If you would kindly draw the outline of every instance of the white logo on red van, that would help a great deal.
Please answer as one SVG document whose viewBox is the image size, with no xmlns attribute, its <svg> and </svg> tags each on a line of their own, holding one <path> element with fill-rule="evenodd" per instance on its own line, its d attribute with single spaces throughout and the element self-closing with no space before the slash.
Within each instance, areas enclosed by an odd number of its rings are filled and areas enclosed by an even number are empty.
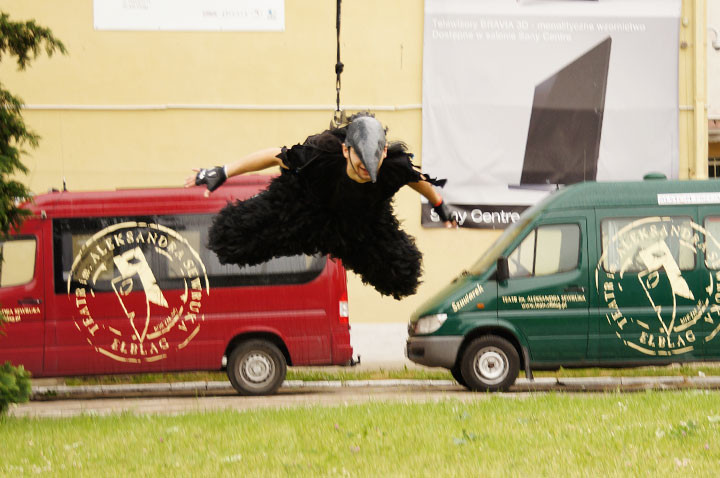
<svg viewBox="0 0 720 478">
<path fill-rule="evenodd" d="M 25 318 L 31 318 L 31 316 L 38 316 L 42 314 L 40 307 L 34 306 L 21 306 L 23 307 L 8 308 L 4 308 L 0 309 L 0 313 L 3 315 L 5 322 L 10 323 L 17 323 L 21 322 Z"/>
<path fill-rule="evenodd" d="M 132 363 L 153 362 L 166 358 L 171 351 L 184 349 L 199 332 L 204 318 L 202 300 L 210 294 L 206 269 L 198 254 L 179 233 L 165 226 L 142 222 L 126 222 L 107 227 L 94 235 L 82 245 L 74 260 L 68 280 L 68 297 L 76 306 L 75 326 L 87 336 L 87 341 L 100 353 L 117 361 Z"/>
<path fill-rule="evenodd" d="M 704 228 L 688 219 L 682 221 L 668 217 L 650 217 L 632 221 L 616 231 L 603 231 L 603 254 L 596 268 L 596 283 L 601 305 L 607 307 L 606 319 L 620 340 L 629 347 L 649 356 L 668 356 L 688 353 L 702 347 L 701 343 L 711 341 L 720 330 L 720 257 L 715 251 L 720 251 L 720 244 Z M 708 272 L 696 272 L 695 261 L 699 260 L 698 251 L 704 251 Z"/>
</svg>

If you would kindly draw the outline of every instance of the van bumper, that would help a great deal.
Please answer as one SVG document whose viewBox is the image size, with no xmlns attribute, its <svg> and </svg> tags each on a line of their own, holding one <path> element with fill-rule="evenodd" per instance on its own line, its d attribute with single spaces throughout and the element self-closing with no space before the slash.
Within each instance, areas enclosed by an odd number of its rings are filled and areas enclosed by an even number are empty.
<svg viewBox="0 0 720 478">
<path fill-rule="evenodd" d="M 450 369 L 455 365 L 458 352 L 464 336 L 435 336 L 433 337 L 423 336 L 421 337 L 411 337 L 407 340 L 406 349 L 406 354 L 409 360 L 422 365 L 433 367 L 442 367 Z"/>
</svg>

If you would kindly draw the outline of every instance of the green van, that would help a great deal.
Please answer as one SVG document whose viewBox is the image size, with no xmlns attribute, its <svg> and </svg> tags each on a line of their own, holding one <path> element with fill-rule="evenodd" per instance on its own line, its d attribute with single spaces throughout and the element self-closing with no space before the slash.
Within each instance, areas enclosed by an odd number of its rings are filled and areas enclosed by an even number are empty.
<svg viewBox="0 0 720 478">
<path fill-rule="evenodd" d="M 562 188 L 524 212 L 518 221 L 505 231 L 479 260 L 417 310 L 411 318 L 406 351 L 409 360 L 428 366 L 448 368 L 459 383 L 475 391 L 507 390 L 514 382 L 521 366 L 529 379 L 533 371 L 563 367 L 626 367 L 712 360 L 720 360 L 720 259 L 720 181 L 672 181 L 648 176 L 645 181 L 616 183 L 588 182 Z"/>
</svg>

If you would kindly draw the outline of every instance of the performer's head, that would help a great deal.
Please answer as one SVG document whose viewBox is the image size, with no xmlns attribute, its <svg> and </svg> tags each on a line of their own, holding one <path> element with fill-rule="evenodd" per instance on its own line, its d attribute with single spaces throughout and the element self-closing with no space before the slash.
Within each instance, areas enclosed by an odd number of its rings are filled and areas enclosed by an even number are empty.
<svg viewBox="0 0 720 478">
<path fill-rule="evenodd" d="M 343 154 L 347 161 L 347 174 L 353 180 L 360 183 L 377 181 L 378 172 L 387 154 L 387 146 L 385 134 L 385 130 L 379 121 L 369 114 L 365 113 L 354 116 L 347 127 L 346 139 L 342 146 Z"/>
</svg>

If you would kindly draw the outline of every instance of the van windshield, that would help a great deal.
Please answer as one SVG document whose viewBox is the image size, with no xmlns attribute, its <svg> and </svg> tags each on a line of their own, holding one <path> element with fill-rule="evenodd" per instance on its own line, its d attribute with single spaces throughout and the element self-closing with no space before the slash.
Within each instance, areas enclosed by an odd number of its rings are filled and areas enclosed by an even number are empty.
<svg viewBox="0 0 720 478">
<path fill-rule="evenodd" d="M 477 261 L 473 265 L 469 270 L 470 274 L 476 276 L 481 275 L 487 272 L 489 268 L 495 265 L 497 260 L 500 256 L 525 228 L 525 227 L 539 215 L 540 208 L 533 207 L 522 214 L 518 222 L 514 223 L 508 228 L 504 232 Z"/>
</svg>

